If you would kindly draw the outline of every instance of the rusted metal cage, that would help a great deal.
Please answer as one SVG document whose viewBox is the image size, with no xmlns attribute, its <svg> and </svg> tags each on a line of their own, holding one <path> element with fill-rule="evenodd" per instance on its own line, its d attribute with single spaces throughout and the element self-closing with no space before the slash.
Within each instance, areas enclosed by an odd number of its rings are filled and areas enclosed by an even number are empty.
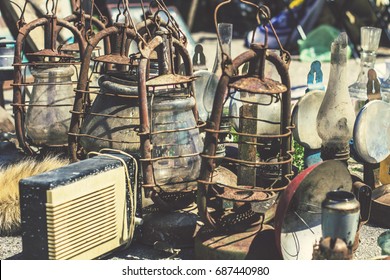
<svg viewBox="0 0 390 280">
<path fill-rule="evenodd" d="M 58 2 L 48 0 L 46 4 L 46 16 L 26 24 L 23 17 L 27 0 L 18 23 L 19 33 L 16 40 L 14 62 L 13 105 L 16 132 L 20 147 L 28 154 L 35 154 L 42 148 L 63 148 L 67 146 L 67 134 L 70 122 L 70 111 L 73 105 L 74 94 L 73 90 L 77 82 L 78 74 L 77 66 L 84 57 L 84 51 L 87 46 L 84 27 L 85 19 L 89 19 L 99 28 L 104 28 L 104 24 L 98 20 L 94 19 L 80 11 L 64 19 L 57 18 L 56 13 Z M 26 39 L 33 30 L 44 28 L 44 49 L 33 53 L 24 53 L 24 46 Z M 58 45 L 60 31 L 64 29 L 70 31 L 74 38 L 75 43 L 71 45 Z M 27 76 L 30 71 L 34 75 L 34 80 L 30 81 Z M 24 61 L 23 54 L 29 61 Z M 109 43 L 105 46 L 109 49 Z"/>
<path fill-rule="evenodd" d="M 190 192 L 192 202 L 197 183 L 196 171 L 192 176 L 191 182 L 177 182 L 178 178 L 163 182 L 156 182 L 155 171 L 156 165 L 173 164 L 172 161 L 199 156 L 198 173 L 199 175 L 201 147 L 192 153 L 167 153 L 168 148 L 177 145 L 175 135 L 186 133 L 190 141 L 195 141 L 190 136 L 198 129 L 197 112 L 193 89 L 192 64 L 185 46 L 186 39 L 177 26 L 162 1 L 157 1 L 158 11 L 145 16 L 146 20 L 135 25 L 126 7 L 118 15 L 115 25 L 99 32 L 89 41 L 81 67 L 80 76 L 75 98 L 69 135 L 69 149 L 72 160 L 76 161 L 90 151 L 98 151 L 104 148 L 112 148 L 139 155 L 143 170 L 143 187 L 153 193 L 152 197 L 161 207 L 173 208 L 167 197 L 179 200 L 181 196 L 171 194 L 181 192 Z M 156 121 L 159 117 L 154 111 L 167 112 L 167 106 L 171 112 L 163 116 L 175 115 L 174 111 L 181 107 L 187 114 L 186 122 L 189 117 L 193 119 L 192 126 L 176 126 L 181 116 L 171 123 L 167 120 L 156 125 Z M 99 78 L 99 86 L 91 86 L 88 79 L 89 71 L 88 67 L 92 59 L 96 65 L 103 64 L 105 70 Z M 92 51 L 100 41 L 111 37 L 112 47 L 111 53 L 91 59 Z M 118 18 L 125 15 L 125 23 L 120 23 Z M 179 69 L 184 69 L 185 75 L 178 75 Z M 160 16 L 161 11 L 165 14 L 166 22 Z M 158 193 L 166 193 L 163 199 Z M 174 101 L 178 98 L 183 102 Z M 177 168 L 185 169 L 184 165 Z M 164 143 L 162 148 L 160 143 Z"/>
<path fill-rule="evenodd" d="M 200 168 L 200 157 L 203 147 L 199 134 L 199 128 L 203 125 L 198 120 L 197 108 L 194 95 L 191 59 L 184 45 L 178 40 L 173 37 L 169 30 L 165 29 L 156 32 L 156 37 L 140 50 L 142 55 L 138 70 L 139 75 L 138 80 L 141 124 L 140 133 L 142 160 L 141 158 L 144 181 L 143 187 L 154 191 L 153 199 L 161 208 L 168 209 L 180 208 L 190 203 L 196 189 Z M 156 77 L 150 77 L 147 70 L 153 51 L 156 51 L 160 74 Z M 179 76 L 179 61 L 183 62 L 184 74 Z M 172 114 L 172 118 L 167 115 Z"/>
<path fill-rule="evenodd" d="M 207 228 L 225 232 L 241 232 L 259 226 L 268 216 L 272 216 L 272 210 L 279 193 L 286 188 L 290 181 L 292 160 L 291 139 L 291 104 L 290 81 L 288 71 L 289 54 L 281 47 L 280 56 L 274 52 L 267 50 L 267 36 L 264 44 L 252 43 L 250 49 L 232 60 L 227 54 L 223 53 L 223 74 L 219 82 L 215 96 L 211 117 L 206 126 L 206 136 L 199 182 L 197 200 L 200 215 Z M 228 183 L 222 183 L 214 180 L 218 172 L 215 168 L 219 162 L 237 174 L 237 179 L 233 179 Z M 228 104 L 234 99 L 241 107 L 237 115 L 223 115 L 224 104 Z M 264 27 L 269 23 L 270 15 L 267 7 L 254 5 L 258 8 L 258 19 Z M 216 154 L 218 144 L 225 144 L 233 148 L 235 152 L 222 156 Z M 264 69 L 273 66 L 280 78 L 280 82 L 265 77 Z M 215 24 L 219 8 L 231 1 L 226 1 L 219 5 L 215 12 Z M 237 123 L 236 129 L 226 126 L 225 123 Z M 238 74 L 244 65 L 248 73 Z M 231 135 L 234 141 L 226 141 L 226 135 Z M 241 1 L 250 5 L 254 4 Z"/>
<path fill-rule="evenodd" d="M 88 43 L 82 63 L 72 113 L 71 123 L 68 135 L 70 157 L 74 161 L 85 157 L 88 151 L 98 151 L 103 148 L 112 148 L 132 153 L 139 153 L 139 137 L 135 130 L 139 125 L 138 94 L 136 76 L 136 69 L 139 62 L 138 45 L 141 41 L 146 42 L 143 36 L 148 36 L 155 25 L 151 18 L 135 26 L 126 7 L 120 8 L 119 3 L 117 19 L 113 26 L 104 29 L 95 34 Z M 110 50 L 101 56 L 93 57 L 93 50 L 102 42 L 113 42 Z M 101 75 L 99 85 L 92 85 L 90 77 L 94 74 Z M 91 72 L 89 66 L 92 60 L 94 64 Z M 130 54 L 130 47 L 135 48 L 135 52 Z M 122 16 L 126 18 L 124 22 L 119 22 Z"/>
</svg>

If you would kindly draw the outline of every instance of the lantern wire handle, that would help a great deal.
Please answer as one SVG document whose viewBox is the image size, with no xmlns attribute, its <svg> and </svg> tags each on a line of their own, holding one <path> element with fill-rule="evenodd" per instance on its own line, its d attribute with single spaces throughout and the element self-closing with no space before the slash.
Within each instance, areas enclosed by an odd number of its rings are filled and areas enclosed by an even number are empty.
<svg viewBox="0 0 390 280">
<path fill-rule="evenodd" d="M 269 25 L 273 34 L 274 34 L 276 40 L 280 49 L 280 55 L 283 61 L 284 61 L 288 66 L 291 60 L 291 56 L 290 53 L 286 50 L 284 48 L 280 41 L 280 40 L 277 34 L 271 21 L 270 22 L 271 16 L 270 9 L 266 6 L 262 5 L 263 6 L 260 6 L 258 11 L 257 16 L 258 21 L 262 24 L 265 30 L 265 34 L 264 45 L 267 46 L 268 44 L 268 29 L 267 25 Z M 254 29 L 252 36 L 252 44 L 254 41 L 255 31 Z"/>
<path fill-rule="evenodd" d="M 93 32 L 93 27 L 92 29 L 93 23 L 92 19 L 93 17 L 94 9 L 95 5 L 94 0 L 90 0 L 91 2 L 91 9 L 89 23 L 89 27 L 87 28 L 89 28 L 86 32 L 86 36 L 90 38 L 91 36 L 92 38 Z M 83 13 L 85 11 L 80 11 Z M 80 9 L 82 10 L 82 8 Z"/>
<path fill-rule="evenodd" d="M 168 8 L 163 0 L 154 0 L 154 1 L 159 7 L 159 9 L 165 11 L 166 15 L 169 20 L 171 24 L 172 22 L 172 26 L 178 33 L 180 37 L 180 34 L 185 44 L 187 42 L 187 38 L 185 34 L 183 33 L 174 17 L 171 14 L 168 9 Z"/>
<path fill-rule="evenodd" d="M 47 0 L 46 3 L 46 15 L 55 15 L 57 10 L 58 2 L 58 0 Z M 53 3 L 52 4 L 51 9 L 49 9 L 49 2 Z"/>
<path fill-rule="evenodd" d="M 150 40 L 152 37 L 151 33 L 149 29 L 146 21 L 147 19 L 145 11 L 144 1 L 142 0 L 140 0 L 142 11 L 144 19 L 145 28 L 148 34 Z"/>
<path fill-rule="evenodd" d="M 24 14 L 26 9 L 26 7 L 29 2 L 29 0 L 26 0 L 24 4 L 23 9 L 15 2 L 14 1 L 10 1 L 11 4 L 13 4 L 18 7 L 21 12 L 19 19 L 16 23 L 18 29 L 21 29 L 26 23 L 24 18 Z"/>
<path fill-rule="evenodd" d="M 224 69 L 227 64 L 232 64 L 232 60 L 230 56 L 224 51 L 222 47 L 222 43 L 218 28 L 218 17 L 219 9 L 224 6 L 231 3 L 232 0 L 227 0 L 223 2 L 217 5 L 217 6 L 214 13 L 214 23 L 218 41 L 219 46 L 221 50 L 222 58 L 222 68 Z M 256 8 L 258 10 L 260 10 L 260 6 L 251 2 L 243 0 L 239 1 L 243 3 Z M 259 17 L 255 17 L 259 25 L 260 23 Z M 253 37 L 252 40 L 253 42 Z"/>
</svg>

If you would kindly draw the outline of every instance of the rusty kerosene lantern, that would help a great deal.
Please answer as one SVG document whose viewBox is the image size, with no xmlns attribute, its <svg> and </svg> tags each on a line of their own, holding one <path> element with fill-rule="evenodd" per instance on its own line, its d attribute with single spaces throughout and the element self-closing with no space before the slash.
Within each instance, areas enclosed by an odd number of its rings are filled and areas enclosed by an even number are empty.
<svg viewBox="0 0 390 280">
<path fill-rule="evenodd" d="M 155 37 L 146 45 L 140 45 L 141 58 L 138 69 L 138 83 L 140 118 L 141 159 L 143 174 L 143 187 L 147 192 L 151 192 L 151 196 L 159 212 L 151 213 L 144 220 L 144 242 L 150 244 L 157 242 L 163 242 L 174 248 L 192 246 L 197 217 L 191 210 L 195 210 L 194 203 L 201 162 L 200 155 L 203 149 L 203 143 L 200 137 L 197 109 L 193 86 L 192 63 L 186 48 L 178 39 L 174 38 L 170 30 L 162 26 L 155 33 Z M 151 57 L 155 51 L 158 62 L 158 76 L 150 77 L 148 73 Z M 184 70 L 184 74 L 179 74 L 179 68 Z M 182 66 L 178 67 L 182 61 Z"/>
<path fill-rule="evenodd" d="M 123 24 L 118 22 L 103 31 L 98 33 L 90 40 L 82 66 L 72 117 L 72 122 L 69 134 L 69 148 L 74 161 L 85 152 L 98 151 L 103 148 L 113 148 L 135 155 L 140 159 L 143 169 L 143 185 L 147 197 L 151 197 L 155 204 L 154 208 L 144 211 L 149 214 L 144 220 L 143 241 L 152 245 L 157 241 L 154 233 L 159 232 L 158 223 L 163 219 L 171 221 L 176 219 L 163 217 L 162 209 L 169 213 L 173 210 L 184 208 L 194 202 L 200 167 L 200 156 L 203 146 L 199 136 L 196 110 L 193 88 L 192 65 L 188 53 L 177 32 L 173 32 L 170 23 L 170 14 L 165 14 L 168 20 L 165 24 L 156 11 L 155 15 L 131 29 L 127 23 L 131 19 L 125 7 L 124 15 L 128 18 Z M 88 83 L 88 67 L 93 48 L 107 36 L 111 36 L 113 42 L 111 54 L 94 58 L 96 62 L 112 66 L 99 79 L 100 91 L 92 90 Z M 184 224 L 187 230 L 189 226 L 193 229 L 190 235 L 186 234 L 186 242 L 192 237 L 196 222 L 196 215 L 182 213 L 190 218 L 190 222 Z M 138 46 L 140 52 L 128 55 L 130 41 L 134 41 Z M 170 230 L 174 231 L 178 228 L 167 222 L 162 232 L 166 233 Z M 185 76 L 178 75 L 179 68 L 185 70 Z M 88 96 L 93 94 L 97 94 L 92 103 Z M 171 245 L 181 247 L 180 242 Z M 150 226 L 154 230 L 147 230 Z"/>
<path fill-rule="evenodd" d="M 42 147 L 63 147 L 67 145 L 67 134 L 70 122 L 70 111 L 74 98 L 72 77 L 74 73 L 74 65 L 77 63 L 72 55 L 62 53 L 57 47 L 56 43 L 60 28 L 65 28 L 73 34 L 75 41 L 78 45 L 81 61 L 83 57 L 83 51 L 85 47 L 85 41 L 77 28 L 68 21 L 57 18 L 56 13 L 57 4 L 53 0 L 51 10 L 49 10 L 50 0 L 46 2 L 47 12 L 45 17 L 37 19 L 27 24 L 22 20 L 23 13 L 19 22 L 19 33 L 16 40 L 14 62 L 13 105 L 16 132 L 20 147 L 28 154 L 32 154 Z M 28 63 L 22 62 L 23 49 L 24 43 L 30 32 L 39 27 L 44 27 L 44 49 L 37 52 L 25 54 L 29 61 Z M 35 80 L 31 83 L 26 81 L 26 72 L 28 66 Z M 32 86 L 32 93 L 27 97 L 27 90 L 28 86 Z"/>
<path fill-rule="evenodd" d="M 137 77 L 137 70 L 140 54 L 138 53 L 129 54 L 130 47 L 133 43 L 137 46 L 140 41 L 146 42 L 156 26 L 154 19 L 149 19 L 135 26 L 126 6 L 120 11 L 121 0 L 118 4 L 118 16 L 114 25 L 95 34 L 89 42 L 81 68 L 72 117 L 71 126 L 69 132 L 69 144 L 72 161 L 84 157 L 86 152 L 95 151 L 106 148 L 118 149 L 129 153 L 139 153 L 140 142 L 136 130 L 139 126 L 139 111 Z M 112 42 L 111 51 L 102 56 L 93 58 L 92 52 L 101 41 L 110 41 L 110 37 Z M 95 62 L 93 73 L 100 67 L 101 68 L 98 86 L 93 86 L 89 81 L 90 72 L 88 68 L 91 61 Z M 121 16 L 125 18 L 124 22 L 120 22 Z"/>
<path fill-rule="evenodd" d="M 131 28 L 127 19 L 124 24 L 117 21 L 113 26 L 104 29 L 94 35 L 86 49 L 85 58 L 82 63 L 72 114 L 72 119 L 69 134 L 69 147 L 72 160 L 76 160 L 85 156 L 84 152 L 98 151 L 104 148 L 111 148 L 133 153 L 139 150 L 139 138 L 134 130 L 139 124 L 137 93 L 137 85 L 132 70 L 132 61 L 128 55 L 129 42 L 137 37 L 135 28 Z M 104 55 L 92 58 L 93 51 L 102 40 L 110 40 L 112 37 L 112 50 Z M 94 71 L 99 68 L 99 63 L 104 70 L 99 79 L 99 86 L 90 85 L 89 78 L 91 74 L 89 70 L 91 59 L 95 62 Z M 123 13 L 128 19 L 127 9 Z M 119 12 L 117 19 L 121 16 Z"/>
<path fill-rule="evenodd" d="M 273 243 L 273 228 L 265 224 L 265 219 L 272 218 L 273 206 L 279 193 L 286 188 L 290 181 L 292 156 L 291 151 L 290 103 L 291 99 L 289 74 L 287 63 L 276 54 L 267 50 L 267 36 L 264 44 L 252 44 L 250 50 L 240 55 L 232 61 L 227 55 L 223 53 L 223 75 L 220 79 L 215 97 L 211 116 L 206 128 L 206 135 L 197 198 L 199 213 L 204 224 L 196 238 L 195 251 L 197 258 L 235 259 L 254 258 L 272 258 L 277 256 L 272 254 L 277 249 L 266 247 Z M 221 130 L 223 104 L 229 98 L 234 98 L 236 90 L 240 92 L 241 107 L 238 119 L 239 126 L 237 132 Z M 232 134 L 237 146 L 237 157 L 221 157 L 216 156 L 219 134 L 228 133 Z M 226 184 L 222 184 L 215 181 L 215 169 L 217 159 L 237 172 L 237 179 Z M 264 71 L 266 60 L 274 65 L 282 81 L 280 82 L 265 78 Z M 269 23 L 270 15 L 268 7 L 256 5 L 260 21 L 265 26 Z M 270 120 L 269 109 L 276 102 L 279 106 L 279 121 Z M 249 63 L 248 73 L 238 76 L 238 69 L 246 63 Z M 218 6 L 215 13 L 215 19 L 219 8 L 231 1 L 226 1 Z M 281 46 L 281 53 L 288 55 Z M 225 207 L 230 204 L 234 206 Z"/>
</svg>

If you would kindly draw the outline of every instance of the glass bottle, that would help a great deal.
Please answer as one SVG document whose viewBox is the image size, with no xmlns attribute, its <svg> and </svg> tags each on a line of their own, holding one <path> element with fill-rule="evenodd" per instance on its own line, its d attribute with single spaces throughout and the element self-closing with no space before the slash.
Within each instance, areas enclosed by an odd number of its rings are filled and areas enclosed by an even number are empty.
<svg viewBox="0 0 390 280">
<path fill-rule="evenodd" d="M 218 23 L 218 30 L 221 42 L 221 47 L 218 42 L 216 53 L 215 60 L 212 72 L 212 74 L 209 79 L 203 99 L 204 107 L 208 114 L 208 118 L 210 117 L 213 105 L 214 99 L 215 94 L 219 80 L 222 75 L 222 50 L 231 58 L 231 46 L 233 30 L 233 25 L 229 23 Z M 224 113 L 228 114 L 225 109 L 224 107 Z"/>
<path fill-rule="evenodd" d="M 39 146 L 46 145 L 50 146 L 67 145 L 68 141 L 68 133 L 71 115 L 70 112 L 73 106 L 74 90 L 71 78 L 74 73 L 72 66 L 52 66 L 40 65 L 32 68 L 31 72 L 34 77 L 34 83 L 29 104 L 26 115 L 25 127 L 27 136 L 31 139 L 34 144 Z"/>
<path fill-rule="evenodd" d="M 347 80 L 347 51 L 348 41 L 346 33 L 342 32 L 332 44 L 331 49 L 331 64 L 328 84 L 323 101 L 320 107 L 317 117 L 317 133 L 322 140 L 321 153 L 322 160 L 333 159 L 347 160 L 349 157 L 349 142 L 352 137 L 355 118 L 355 114 L 352 106 L 351 99 L 348 93 Z"/>
<path fill-rule="evenodd" d="M 218 29 L 221 46 L 220 46 L 219 42 L 217 43 L 216 54 L 213 69 L 207 84 L 203 97 L 203 101 L 204 109 L 207 114 L 207 119 L 210 117 L 213 106 L 214 100 L 215 95 L 218 84 L 223 72 L 222 69 L 222 51 L 230 57 L 231 57 L 231 45 L 233 33 L 233 25 L 229 23 L 218 23 Z M 229 114 L 229 103 L 225 101 L 225 104 L 223 108 L 221 124 L 220 125 L 220 130 L 230 130 L 231 126 L 228 118 L 226 118 Z M 225 156 L 226 149 L 224 144 L 218 144 L 216 152 L 217 156 Z M 221 141 L 224 141 L 227 135 L 221 133 L 219 137 Z"/>
<path fill-rule="evenodd" d="M 381 29 L 379 28 L 365 26 L 361 28 L 361 62 L 360 66 L 361 68 L 358 76 L 357 81 L 348 87 L 350 95 L 354 104 L 355 114 L 357 114 L 366 101 L 367 97 L 366 93 L 368 77 L 367 74 L 369 69 L 374 69 L 375 65 L 376 57 L 376 52 L 378 48 L 381 35 Z"/>
</svg>

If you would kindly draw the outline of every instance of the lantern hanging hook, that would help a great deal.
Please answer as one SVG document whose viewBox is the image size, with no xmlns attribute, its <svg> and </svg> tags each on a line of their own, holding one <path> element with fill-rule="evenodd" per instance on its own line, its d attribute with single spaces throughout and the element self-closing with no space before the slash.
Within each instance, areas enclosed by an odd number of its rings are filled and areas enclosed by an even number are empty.
<svg viewBox="0 0 390 280">
<path fill-rule="evenodd" d="M 58 0 L 46 0 L 46 15 L 55 15 L 57 10 L 58 2 Z M 49 2 L 53 3 L 52 4 L 51 9 L 49 9 Z"/>
<path fill-rule="evenodd" d="M 226 0 L 217 5 L 217 6 L 214 13 L 214 23 L 218 41 L 219 47 L 221 51 L 222 59 L 222 65 L 221 65 L 223 72 L 227 72 L 228 75 L 231 75 L 232 73 L 231 71 L 226 69 L 231 68 L 229 65 L 232 65 L 232 60 L 229 54 L 226 53 L 222 47 L 222 43 L 218 28 L 218 13 L 220 8 L 232 2 L 232 0 Z M 258 10 L 261 8 L 257 5 L 251 2 L 243 0 L 240 0 L 242 3 L 256 8 Z M 258 16 L 257 18 L 258 24 L 260 23 Z"/>
<path fill-rule="evenodd" d="M 291 56 L 290 53 L 286 50 L 284 48 L 280 41 L 280 40 L 273 25 L 271 21 L 271 14 L 270 9 L 266 6 L 262 5 L 258 7 L 257 18 L 257 20 L 262 24 L 265 30 L 264 46 L 267 47 L 268 45 L 268 27 L 266 26 L 270 26 L 271 30 L 274 35 L 280 49 L 280 56 L 284 62 L 285 62 L 288 66 L 291 60 Z M 253 32 L 252 39 L 252 44 L 254 41 L 255 29 Z"/>
<path fill-rule="evenodd" d="M 174 17 L 172 16 L 167 7 L 164 1 L 160 0 L 154 0 L 150 3 L 152 4 L 153 3 L 157 4 L 159 10 L 161 10 L 165 12 L 167 16 L 168 20 L 168 21 L 177 33 L 178 33 L 179 37 L 184 44 L 187 43 L 187 38 L 186 36 L 180 28 Z"/>
<path fill-rule="evenodd" d="M 26 0 L 24 4 L 23 9 L 15 2 L 14 1 L 10 1 L 11 4 L 13 4 L 18 7 L 21 12 L 21 14 L 18 21 L 16 23 L 18 29 L 21 29 L 26 23 L 24 17 L 24 15 L 26 8 L 28 2 L 29 4 L 29 0 Z"/>
<path fill-rule="evenodd" d="M 144 19 L 144 22 L 145 28 L 147 32 L 150 39 L 152 38 L 152 36 L 146 21 L 147 19 L 147 18 L 145 10 L 144 2 L 145 1 L 141 0 L 140 1 L 141 6 Z"/>
</svg>

